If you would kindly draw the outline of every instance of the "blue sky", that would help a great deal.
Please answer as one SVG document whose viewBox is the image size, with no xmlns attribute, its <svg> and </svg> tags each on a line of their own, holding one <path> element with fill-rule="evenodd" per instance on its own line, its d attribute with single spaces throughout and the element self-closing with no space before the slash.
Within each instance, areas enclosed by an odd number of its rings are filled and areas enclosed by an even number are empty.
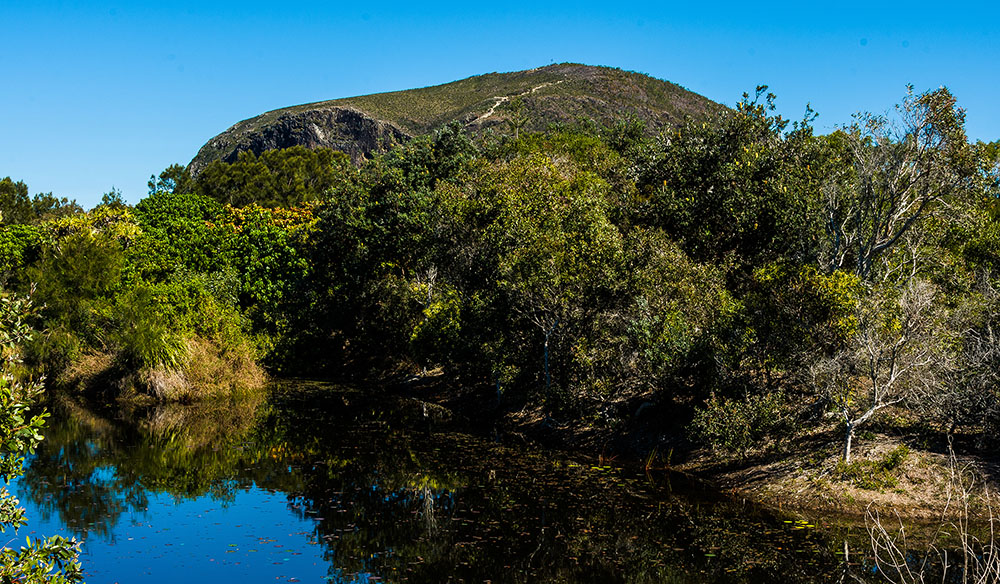
<svg viewBox="0 0 1000 584">
<path fill-rule="evenodd" d="M 799 119 L 808 101 L 820 115 L 815 124 L 822 133 L 848 122 L 855 111 L 884 112 L 901 99 L 909 82 L 920 91 L 947 85 L 967 111 L 967 131 L 972 139 L 1000 139 L 1000 9 L 999 4 L 843 2 L 832 12 L 826 3 L 770 4 L 743 2 L 626 3 L 470 2 L 457 3 L 325 2 L 160 2 L 150 4 L 0 0 L 0 20 L 3 24 L 0 65 L 6 87 L 0 94 L 0 175 L 27 182 L 31 191 L 75 198 L 88 209 L 114 185 L 134 204 L 146 194 L 146 179 L 174 162 L 186 164 L 205 141 L 238 121 L 272 109 L 319 100 L 438 84 L 487 72 L 521 70 L 561 61 L 613 66 L 669 80 L 730 106 L 758 84 L 768 84 L 777 95 L 780 112 Z"/>
</svg>

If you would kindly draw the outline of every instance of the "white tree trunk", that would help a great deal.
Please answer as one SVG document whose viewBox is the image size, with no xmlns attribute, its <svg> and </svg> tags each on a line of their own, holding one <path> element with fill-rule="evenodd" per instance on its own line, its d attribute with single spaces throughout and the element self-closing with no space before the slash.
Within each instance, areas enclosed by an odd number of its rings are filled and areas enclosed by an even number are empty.
<svg viewBox="0 0 1000 584">
<path fill-rule="evenodd" d="M 847 422 L 847 429 L 845 435 L 844 458 L 844 464 L 850 464 L 851 458 L 851 451 L 853 436 L 854 431 L 855 427 L 851 422 Z"/>
</svg>

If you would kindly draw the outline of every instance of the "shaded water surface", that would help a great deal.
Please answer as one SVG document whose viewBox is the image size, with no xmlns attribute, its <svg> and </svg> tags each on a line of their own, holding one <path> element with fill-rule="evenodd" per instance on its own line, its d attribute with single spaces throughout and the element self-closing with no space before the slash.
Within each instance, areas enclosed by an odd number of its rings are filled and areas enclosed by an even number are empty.
<svg viewBox="0 0 1000 584">
<path fill-rule="evenodd" d="M 806 582 L 839 580 L 843 575 L 843 539 L 815 520 L 781 517 L 701 491 L 674 475 L 601 465 L 591 460 L 503 446 L 481 438 L 423 426 L 421 407 L 413 402 L 314 382 L 277 385 L 270 395 L 248 403 L 105 411 L 66 397 L 54 398 L 46 438 L 13 490 L 28 508 L 30 522 L 18 536 L 71 532 L 85 541 L 83 559 L 88 582 L 175 582 L 180 574 L 188 581 L 301 582 Z"/>
</svg>

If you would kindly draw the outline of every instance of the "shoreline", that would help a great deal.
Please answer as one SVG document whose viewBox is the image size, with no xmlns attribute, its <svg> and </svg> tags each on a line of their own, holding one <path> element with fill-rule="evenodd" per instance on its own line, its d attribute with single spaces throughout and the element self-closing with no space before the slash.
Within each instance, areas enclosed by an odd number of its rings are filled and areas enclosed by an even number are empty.
<svg viewBox="0 0 1000 584">
<path fill-rule="evenodd" d="M 692 446 L 676 423 L 670 428 L 656 423 L 656 407 L 639 406 L 644 416 L 632 416 L 616 427 L 600 427 L 574 422 L 561 422 L 545 415 L 540 407 L 516 409 L 483 389 L 454 383 L 440 375 L 396 377 L 388 379 L 338 379 L 307 380 L 355 386 L 362 391 L 392 395 L 410 402 L 415 411 L 421 408 L 429 431 L 438 426 L 494 439 L 510 445 L 519 444 L 591 458 L 603 464 L 625 465 L 679 474 L 729 498 L 742 499 L 778 513 L 833 515 L 855 520 L 864 518 L 870 507 L 897 515 L 907 521 L 926 522 L 957 517 L 963 510 L 948 493 L 950 473 L 947 454 L 905 445 L 907 440 L 882 434 L 856 441 L 855 465 L 874 465 L 902 447 L 906 451 L 898 467 L 877 477 L 887 483 L 877 488 L 865 488 L 846 478 L 840 465 L 841 445 L 833 428 L 820 428 L 776 445 L 739 457 Z M 979 480 L 973 502 L 973 513 L 982 506 L 981 490 L 985 482 L 992 491 L 1000 474 L 999 462 L 968 454 L 957 457 L 958 464 L 975 472 Z M 291 383 L 306 379 L 273 377 L 270 382 Z M 119 399 L 119 408 L 139 404 Z"/>
<path fill-rule="evenodd" d="M 472 388 L 454 386 L 442 380 L 415 378 L 416 382 L 383 384 L 384 391 L 427 402 L 450 413 L 451 423 L 478 435 L 490 430 L 504 441 L 515 441 L 590 457 L 604 463 L 638 465 L 683 474 L 731 497 L 746 500 L 780 513 L 820 513 L 854 519 L 863 519 L 870 508 L 897 515 L 905 521 L 924 522 L 946 520 L 960 516 L 964 512 L 954 491 L 949 499 L 951 472 L 947 450 L 913 447 L 913 440 L 883 432 L 855 443 L 853 468 L 876 467 L 875 479 L 886 483 L 876 488 L 864 488 L 862 479 L 844 477 L 840 436 L 833 425 L 812 430 L 782 444 L 740 457 L 715 453 L 705 448 L 694 448 L 682 434 L 657 431 L 649 420 L 633 417 L 621 428 L 600 428 L 578 423 L 561 423 L 545 416 L 540 409 L 504 409 L 503 404 L 484 407 L 481 393 Z M 955 457 L 959 468 L 976 476 L 975 491 L 970 498 L 972 516 L 982 508 L 984 484 L 992 493 L 1000 476 L 1000 462 L 968 453 Z M 904 453 L 898 467 L 877 474 L 877 466 L 895 451 Z"/>
</svg>

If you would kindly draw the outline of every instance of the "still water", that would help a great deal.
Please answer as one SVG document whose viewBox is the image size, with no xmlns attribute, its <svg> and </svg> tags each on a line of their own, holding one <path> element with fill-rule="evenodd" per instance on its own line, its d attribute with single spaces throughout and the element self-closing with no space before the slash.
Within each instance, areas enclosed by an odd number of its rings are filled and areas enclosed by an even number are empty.
<svg viewBox="0 0 1000 584">
<path fill-rule="evenodd" d="M 844 576 L 844 530 L 807 517 L 780 517 L 704 490 L 675 475 L 604 465 L 590 459 L 501 444 L 442 427 L 427 428 L 421 407 L 413 401 L 312 382 L 276 385 L 268 395 L 239 404 L 164 407 L 126 411 L 97 408 L 66 396 L 52 398 L 45 440 L 27 466 L 25 476 L 10 488 L 27 508 L 30 522 L 18 535 L 72 534 L 84 541 L 82 559 L 88 583 L 200 582 L 782 582 L 833 581 Z"/>
</svg>

